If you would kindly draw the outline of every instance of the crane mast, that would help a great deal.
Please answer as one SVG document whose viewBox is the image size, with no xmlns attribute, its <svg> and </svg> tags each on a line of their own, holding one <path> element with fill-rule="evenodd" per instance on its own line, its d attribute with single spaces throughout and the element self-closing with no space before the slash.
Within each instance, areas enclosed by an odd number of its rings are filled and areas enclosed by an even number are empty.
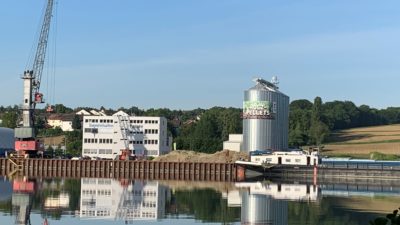
<svg viewBox="0 0 400 225">
<path fill-rule="evenodd" d="M 15 144 L 15 148 L 17 152 L 24 155 L 37 153 L 40 147 L 39 142 L 34 138 L 36 137 L 34 129 L 34 111 L 36 107 L 36 104 L 43 103 L 43 95 L 40 91 L 40 85 L 46 53 L 51 21 L 53 8 L 54 0 L 48 0 L 41 29 L 33 65 L 31 70 L 24 71 L 22 78 L 24 87 L 23 92 L 22 117 L 22 127 L 17 127 L 15 130 L 15 136 L 16 140 Z"/>
</svg>

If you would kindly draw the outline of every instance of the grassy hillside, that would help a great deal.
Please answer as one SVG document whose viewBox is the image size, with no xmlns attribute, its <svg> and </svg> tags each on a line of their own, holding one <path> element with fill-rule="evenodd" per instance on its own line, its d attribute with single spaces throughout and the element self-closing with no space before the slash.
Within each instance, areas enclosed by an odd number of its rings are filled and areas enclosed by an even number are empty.
<svg viewBox="0 0 400 225">
<path fill-rule="evenodd" d="M 332 133 L 325 145 L 324 152 L 325 155 L 348 156 L 353 156 L 365 158 L 369 158 L 371 152 L 379 152 L 385 154 L 389 154 L 400 155 L 400 124 L 394 124 L 396 125 L 377 126 L 342 130 Z"/>
</svg>

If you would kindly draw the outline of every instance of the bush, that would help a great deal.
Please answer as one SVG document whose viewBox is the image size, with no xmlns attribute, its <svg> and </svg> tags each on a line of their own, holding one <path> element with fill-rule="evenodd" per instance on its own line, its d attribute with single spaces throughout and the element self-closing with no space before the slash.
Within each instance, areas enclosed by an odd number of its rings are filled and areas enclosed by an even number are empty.
<svg viewBox="0 0 400 225">
<path fill-rule="evenodd" d="M 389 220 L 390 222 L 390 224 L 393 225 L 400 225 L 400 215 L 398 214 L 399 210 L 394 210 L 393 213 L 389 214 L 385 217 L 379 217 L 374 220 L 375 221 L 370 221 L 370 225 L 388 225 Z"/>
</svg>

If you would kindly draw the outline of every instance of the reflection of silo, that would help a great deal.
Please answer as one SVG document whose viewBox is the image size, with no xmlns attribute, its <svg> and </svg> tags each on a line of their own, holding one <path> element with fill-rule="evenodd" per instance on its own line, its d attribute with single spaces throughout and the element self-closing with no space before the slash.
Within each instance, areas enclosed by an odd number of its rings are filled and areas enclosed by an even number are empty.
<svg viewBox="0 0 400 225">
<path fill-rule="evenodd" d="M 277 82 L 272 83 L 259 78 L 255 80 L 257 85 L 244 92 L 243 117 L 243 147 L 242 151 L 267 150 L 288 150 L 288 137 L 289 97 L 279 91 L 278 92 Z"/>
<path fill-rule="evenodd" d="M 263 195 L 251 194 L 247 193 L 242 193 L 241 223 L 244 225 L 288 225 L 288 202 L 281 200 L 275 200 L 269 196 Z"/>
</svg>

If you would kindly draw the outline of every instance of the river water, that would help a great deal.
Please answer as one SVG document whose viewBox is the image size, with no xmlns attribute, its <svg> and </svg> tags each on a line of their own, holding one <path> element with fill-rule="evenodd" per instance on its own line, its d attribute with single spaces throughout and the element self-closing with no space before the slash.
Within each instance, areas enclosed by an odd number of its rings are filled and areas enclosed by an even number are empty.
<svg viewBox="0 0 400 225">
<path fill-rule="evenodd" d="M 166 224 L 215 224 L 300 225 L 367 224 L 370 220 L 388 213 L 400 206 L 400 184 L 371 181 L 366 182 L 362 185 L 330 182 L 315 184 L 317 183 L 278 181 L 257 181 L 234 183 L 182 181 L 158 181 L 124 180 L 89 178 L 75 179 L 42 179 L 20 178 L 12 180 L 0 177 L 0 224 L 24 224 L 41 225 L 46 223 L 51 225 L 66 224 L 94 225 L 125 224 L 147 224 L 151 223 Z"/>
</svg>

